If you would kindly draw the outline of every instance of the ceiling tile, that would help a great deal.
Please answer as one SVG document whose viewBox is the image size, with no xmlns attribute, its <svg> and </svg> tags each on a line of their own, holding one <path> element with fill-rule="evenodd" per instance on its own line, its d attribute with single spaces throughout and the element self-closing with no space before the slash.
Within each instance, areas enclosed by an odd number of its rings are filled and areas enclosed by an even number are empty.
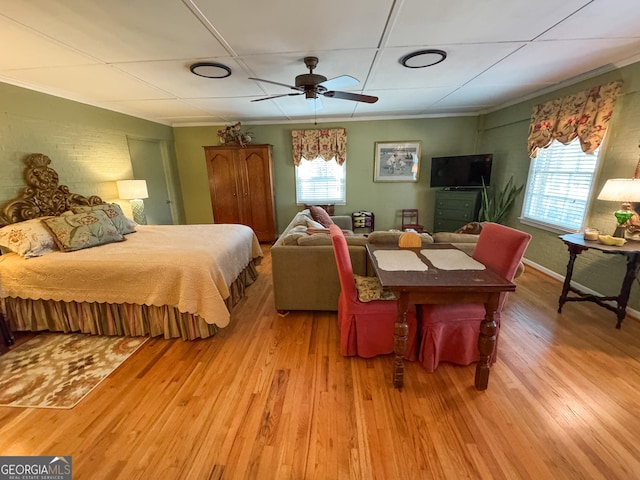
<svg viewBox="0 0 640 480">
<path fill-rule="evenodd" d="M 2 0 L 2 14 L 80 51 L 85 52 L 105 62 L 115 62 L 206 57 L 226 55 L 226 51 L 220 43 L 181 1 L 167 0 L 116 1 L 56 0 Z"/>
<path fill-rule="evenodd" d="M 217 29 L 238 55 L 262 53 L 301 51 L 311 53 L 318 49 L 329 50 L 371 48 L 377 47 L 388 16 L 394 4 L 394 0 L 353 0 L 337 2 L 333 0 L 322 3 L 312 0 L 298 0 L 294 2 L 282 0 L 253 0 L 242 2 L 209 2 L 202 0 L 195 0 L 195 4 L 215 24 Z"/>
<path fill-rule="evenodd" d="M 15 71 L 11 72 L 11 77 L 22 83 L 42 87 L 42 78 L 46 79 L 46 86 L 43 90 L 56 94 L 67 96 L 78 99 L 91 99 L 98 102 L 105 101 L 147 99 L 170 98 L 171 95 L 143 83 L 138 80 L 104 65 L 94 65 L 92 66 L 77 66 L 62 68 L 44 68 Z"/>
<path fill-rule="evenodd" d="M 463 44 L 489 42 L 512 42 L 532 40 L 589 2 L 589 0 L 538 0 L 534 1 L 488 0 L 481 1 L 421 0 L 405 0 L 399 13 L 395 19 L 387 42 L 387 46 L 400 46 L 446 44 Z"/>
</svg>

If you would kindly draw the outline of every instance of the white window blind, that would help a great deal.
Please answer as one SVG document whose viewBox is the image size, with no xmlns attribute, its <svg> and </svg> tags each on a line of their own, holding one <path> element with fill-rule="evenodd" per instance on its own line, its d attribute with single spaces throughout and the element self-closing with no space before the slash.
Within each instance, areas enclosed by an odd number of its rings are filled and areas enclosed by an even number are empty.
<svg viewBox="0 0 640 480">
<path fill-rule="evenodd" d="M 295 166 L 296 182 L 296 199 L 298 204 L 346 204 L 346 183 L 345 178 L 346 164 L 338 165 L 335 158 L 329 161 L 319 158 L 308 160 L 303 158 L 299 166 Z"/>
<path fill-rule="evenodd" d="M 536 158 L 531 159 L 530 167 L 521 220 L 525 223 L 532 223 L 538 226 L 545 226 L 565 231 L 572 231 L 576 232 L 582 229 L 586 213 L 594 176 L 597 165 L 599 148 L 592 154 L 584 154 L 577 139 L 566 146 L 555 140 L 551 146 L 540 150 Z"/>
</svg>

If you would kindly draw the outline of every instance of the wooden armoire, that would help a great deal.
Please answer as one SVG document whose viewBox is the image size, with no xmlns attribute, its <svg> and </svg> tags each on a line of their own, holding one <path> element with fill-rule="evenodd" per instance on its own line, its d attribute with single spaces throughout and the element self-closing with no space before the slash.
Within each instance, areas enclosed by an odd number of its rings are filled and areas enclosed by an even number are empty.
<svg viewBox="0 0 640 480">
<path fill-rule="evenodd" d="M 243 224 L 252 228 L 260 242 L 273 242 L 276 238 L 276 231 L 274 202 L 271 145 L 249 145 L 245 147 L 234 146 L 204 146 L 213 214 L 215 223 Z"/>
</svg>

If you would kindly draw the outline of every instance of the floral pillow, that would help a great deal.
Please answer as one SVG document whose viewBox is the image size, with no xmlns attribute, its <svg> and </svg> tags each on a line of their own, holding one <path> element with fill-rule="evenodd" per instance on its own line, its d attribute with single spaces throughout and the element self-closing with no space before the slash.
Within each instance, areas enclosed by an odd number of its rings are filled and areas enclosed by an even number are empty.
<svg viewBox="0 0 640 480">
<path fill-rule="evenodd" d="M 80 213 L 89 212 L 97 210 L 103 210 L 111 220 L 122 235 L 135 232 L 135 226 L 137 225 L 134 221 L 127 218 L 124 214 L 120 206 L 116 203 L 111 203 L 109 204 L 102 204 L 91 206 L 77 206 L 72 208 L 73 213 Z"/>
<path fill-rule="evenodd" d="M 80 213 L 72 215 L 48 218 L 42 221 L 52 234 L 54 239 L 60 250 L 67 252 L 124 240 L 124 236 L 119 232 L 114 224 L 109 218 L 106 212 L 98 209 L 90 212 Z"/>
<path fill-rule="evenodd" d="M 17 253 L 25 258 L 30 258 L 39 256 L 59 250 L 49 230 L 42 224 L 41 220 L 48 217 L 42 217 L 8 225 L 4 227 L 0 228 L 0 246 L 10 251 Z"/>
<path fill-rule="evenodd" d="M 395 300 L 396 298 L 393 293 L 385 290 L 384 291 L 378 277 L 361 276 L 354 273 L 354 277 L 358 294 L 358 299 L 362 302 L 369 302 L 375 300 Z"/>
</svg>

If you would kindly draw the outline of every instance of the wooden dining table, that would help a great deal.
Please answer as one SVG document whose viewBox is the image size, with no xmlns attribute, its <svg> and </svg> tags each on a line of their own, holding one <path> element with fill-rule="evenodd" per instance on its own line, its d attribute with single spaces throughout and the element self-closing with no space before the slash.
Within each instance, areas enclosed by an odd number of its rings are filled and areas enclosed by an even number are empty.
<svg viewBox="0 0 640 480">
<path fill-rule="evenodd" d="M 384 289 L 393 292 L 397 299 L 398 308 L 394 332 L 394 354 L 393 383 L 396 388 L 402 388 L 404 381 L 404 364 L 403 357 L 407 348 L 408 330 L 406 315 L 410 305 L 472 303 L 485 304 L 486 316 L 481 322 L 478 343 L 480 358 L 475 370 L 475 387 L 479 390 L 487 390 L 490 371 L 490 361 L 496 345 L 497 325 L 494 319 L 494 313 L 497 309 L 501 292 L 515 291 L 516 285 L 482 265 L 476 269 L 470 269 L 464 266 L 464 257 L 461 264 L 443 265 L 442 261 L 438 261 L 436 266 L 428 257 L 433 250 L 453 250 L 465 254 L 450 244 L 430 244 L 415 248 L 401 248 L 394 244 L 367 244 L 366 248 L 375 272 Z M 399 267 L 389 267 L 390 262 L 379 261 L 393 258 L 395 254 L 405 262 L 398 262 Z M 393 252 L 413 252 L 417 258 L 415 262 L 407 253 L 391 253 Z M 446 256 L 458 257 L 449 252 Z M 375 254 L 380 251 L 389 252 L 383 254 Z"/>
</svg>

